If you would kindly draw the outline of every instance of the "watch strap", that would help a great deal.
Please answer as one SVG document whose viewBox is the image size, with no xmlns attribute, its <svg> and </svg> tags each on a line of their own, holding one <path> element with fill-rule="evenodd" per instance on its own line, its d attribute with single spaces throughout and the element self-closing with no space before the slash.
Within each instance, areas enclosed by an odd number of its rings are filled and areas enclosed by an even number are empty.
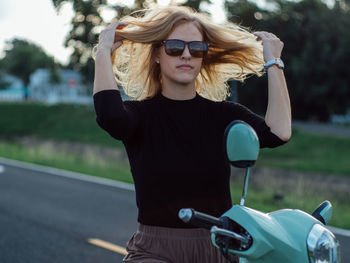
<svg viewBox="0 0 350 263">
<path fill-rule="evenodd" d="M 284 67 L 284 64 L 282 60 L 279 58 L 275 58 L 273 59 L 272 59 L 266 62 L 264 66 L 264 71 L 266 72 L 268 68 L 274 65 L 276 65 L 281 69 L 285 68 Z"/>
</svg>

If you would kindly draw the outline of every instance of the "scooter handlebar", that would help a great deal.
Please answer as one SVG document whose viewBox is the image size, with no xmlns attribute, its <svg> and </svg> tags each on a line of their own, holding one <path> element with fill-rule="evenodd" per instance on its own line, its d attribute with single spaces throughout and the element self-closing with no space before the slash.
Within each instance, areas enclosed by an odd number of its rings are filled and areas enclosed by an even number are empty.
<svg viewBox="0 0 350 263">
<path fill-rule="evenodd" d="M 178 215 L 180 219 L 186 223 L 189 223 L 195 226 L 196 226 L 210 230 L 213 226 L 222 227 L 222 221 L 218 218 L 199 212 L 198 212 L 191 208 L 186 208 L 180 210 Z"/>
</svg>

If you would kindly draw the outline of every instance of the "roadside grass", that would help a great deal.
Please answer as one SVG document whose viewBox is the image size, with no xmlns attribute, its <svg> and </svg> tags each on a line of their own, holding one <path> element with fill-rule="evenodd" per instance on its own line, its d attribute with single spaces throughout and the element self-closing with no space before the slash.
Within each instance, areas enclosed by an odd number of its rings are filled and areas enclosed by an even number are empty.
<svg viewBox="0 0 350 263">
<path fill-rule="evenodd" d="M 110 162 L 95 154 L 87 153 L 78 154 L 65 151 L 59 151 L 53 146 L 38 147 L 38 146 L 27 147 L 14 142 L 8 142 L 0 141 L 0 156 L 7 158 L 54 167 L 67 170 L 125 182 L 132 183 L 131 173 L 127 164 L 110 160 Z M 329 192 L 321 193 L 313 191 L 303 191 L 303 189 L 297 187 L 284 193 L 284 198 L 281 200 L 275 200 L 274 196 L 280 190 L 272 188 L 268 181 L 265 185 L 258 188 L 250 186 L 248 190 L 246 205 L 252 208 L 267 212 L 285 208 L 291 208 L 300 209 L 311 214 L 319 203 L 327 199 L 331 201 L 334 207 L 333 216 L 331 223 L 333 226 L 350 229 L 350 207 L 347 201 L 342 198 L 331 196 Z M 238 204 L 241 196 L 243 183 L 243 175 L 231 183 L 231 191 L 233 203 Z"/>
<path fill-rule="evenodd" d="M 283 193 L 283 198 L 281 199 L 275 198 L 276 194 L 282 194 L 278 189 L 273 189 L 268 183 L 263 187 L 258 188 L 251 186 L 248 189 L 245 205 L 251 208 L 265 212 L 271 212 L 276 210 L 289 208 L 290 209 L 298 209 L 311 214 L 323 201 L 328 200 L 332 203 L 333 209 L 333 215 L 329 225 L 350 230 L 350 206 L 347 199 L 336 196 L 336 197 L 327 192 L 320 192 L 316 190 L 308 191 L 302 191 L 299 189 L 295 188 Z M 243 181 L 239 180 L 231 183 L 231 193 L 233 204 L 239 204 L 242 193 L 243 185 Z"/>
<path fill-rule="evenodd" d="M 114 139 L 101 129 L 96 122 L 96 116 L 93 105 L 82 105 L 66 104 L 48 105 L 40 103 L 27 102 L 8 103 L 0 102 L 0 109 L 1 116 L 0 121 L 0 136 L 4 138 L 13 138 L 27 136 L 32 136 L 40 138 L 47 138 L 85 143 L 89 143 L 115 147 L 123 147 L 122 143 Z"/>
<path fill-rule="evenodd" d="M 66 104 L 48 105 L 30 102 L 8 103 L 0 102 L 0 109 L 1 114 L 0 123 L 0 138 L 13 138 L 27 136 L 31 136 L 39 138 L 49 138 L 59 140 L 93 144 L 118 148 L 122 148 L 123 144 L 119 141 L 115 140 L 99 127 L 96 122 L 96 117 L 93 105 L 80 105 Z M 292 138 L 286 145 L 272 149 L 262 149 L 258 160 L 257 165 L 298 171 L 331 174 L 350 175 L 350 167 L 349 163 L 350 153 L 350 138 L 339 138 L 331 136 L 305 133 L 294 129 Z"/>
<path fill-rule="evenodd" d="M 271 149 L 267 148 L 261 150 L 257 165 L 305 172 L 309 172 L 350 176 L 350 167 L 349 163 L 350 155 L 350 138 L 344 138 L 332 136 L 317 134 L 306 133 L 296 129 L 293 129 L 293 135 L 289 142 L 282 146 Z"/>
<path fill-rule="evenodd" d="M 51 144 L 44 147 L 33 146 L 29 148 L 17 143 L 0 141 L 0 156 L 6 158 L 53 167 L 70 171 L 77 172 L 99 177 L 131 183 L 133 182 L 129 168 L 129 166 L 122 162 L 118 162 L 117 160 L 111 161 L 107 161 L 96 155 L 90 153 L 84 154 L 85 153 L 79 154 L 73 153 L 66 151 L 58 151 Z"/>
</svg>

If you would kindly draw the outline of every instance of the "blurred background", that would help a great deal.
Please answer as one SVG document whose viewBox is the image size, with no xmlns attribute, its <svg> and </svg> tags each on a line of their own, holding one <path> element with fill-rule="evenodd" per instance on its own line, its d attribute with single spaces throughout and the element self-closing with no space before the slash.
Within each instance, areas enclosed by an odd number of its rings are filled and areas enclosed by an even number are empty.
<svg viewBox="0 0 350 263">
<path fill-rule="evenodd" d="M 330 225 L 341 228 L 350 229 L 350 76 L 350 0 L 303 0 L 299 1 L 273 0 L 250 1 L 246 0 L 189 0 L 185 1 L 153 0 L 39 0 L 33 1 L 13 0 L 0 2 L 0 157 L 48 166 L 124 182 L 132 183 L 128 161 L 122 144 L 112 138 L 97 126 L 92 99 L 94 64 L 91 53 L 99 34 L 106 25 L 122 16 L 155 3 L 162 5 L 174 4 L 190 6 L 199 11 L 211 14 L 214 21 L 220 23 L 228 19 L 253 31 L 266 31 L 274 33 L 285 43 L 281 58 L 285 64 L 285 74 L 291 99 L 293 122 L 293 135 L 288 144 L 275 149 L 263 149 L 254 170 L 246 204 L 266 212 L 285 207 L 296 208 L 311 212 L 324 199 L 331 200 L 334 206 L 334 215 Z M 252 76 L 243 83 L 230 81 L 232 95 L 229 99 L 243 104 L 263 116 L 267 106 L 267 75 L 259 78 Z M 238 202 L 241 191 L 243 171 L 232 169 L 232 198 L 234 203 Z M 7 170 L 0 166 L 0 173 Z"/>
</svg>

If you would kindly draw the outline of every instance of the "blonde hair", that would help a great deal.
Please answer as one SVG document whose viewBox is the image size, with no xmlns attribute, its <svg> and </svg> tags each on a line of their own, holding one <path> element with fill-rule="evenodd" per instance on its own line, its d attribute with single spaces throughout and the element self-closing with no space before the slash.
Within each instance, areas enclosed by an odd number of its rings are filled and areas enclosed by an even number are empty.
<svg viewBox="0 0 350 263">
<path fill-rule="evenodd" d="M 213 23 L 208 15 L 197 12 L 189 7 L 179 6 L 153 7 L 137 11 L 128 16 L 123 17 L 119 20 L 127 22 L 128 26 L 116 31 L 123 38 L 123 45 L 114 51 L 112 55 L 112 63 L 117 83 L 123 87 L 124 91 L 130 98 L 138 100 L 153 97 L 161 90 L 161 72 L 160 65 L 156 63 L 154 57 L 161 41 L 167 38 L 176 27 L 181 24 L 191 22 L 199 29 L 203 36 L 203 40 L 210 44 L 208 53 L 202 62 L 202 67 L 195 81 L 196 91 L 202 96 L 215 101 L 223 101 L 229 94 L 228 80 L 233 79 L 243 82 L 249 74 L 255 74 L 261 77 L 264 63 L 261 42 L 256 41 L 256 37 L 245 28 L 230 22 L 219 24 Z"/>
</svg>

